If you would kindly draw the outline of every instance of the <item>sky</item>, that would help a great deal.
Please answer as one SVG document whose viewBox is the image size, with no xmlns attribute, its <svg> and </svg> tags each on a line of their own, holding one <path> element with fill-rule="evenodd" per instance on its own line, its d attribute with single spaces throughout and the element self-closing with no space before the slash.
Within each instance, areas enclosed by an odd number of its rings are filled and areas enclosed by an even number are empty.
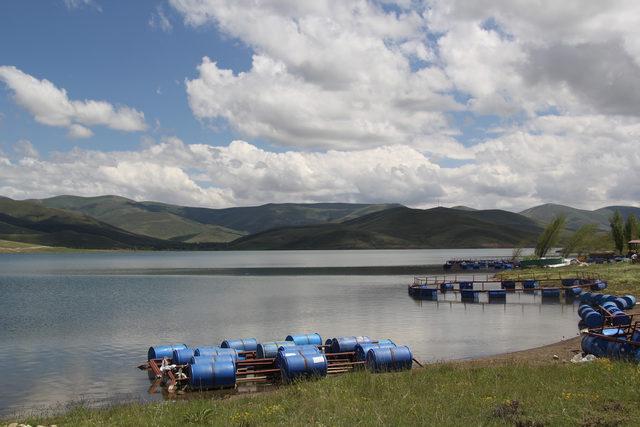
<svg viewBox="0 0 640 427">
<path fill-rule="evenodd" d="M 418 208 L 462 205 L 518 211 L 542 203 L 558 203 L 588 209 L 620 204 L 637 206 L 640 193 L 640 4 L 634 1 L 416 0 L 166 0 L 162 1 L 88 0 L 5 0 L 0 3 L 0 195 L 17 199 L 40 198 L 63 194 L 87 196 L 114 194 L 136 199 L 216 208 L 286 202 L 324 202 L 399 203 Z"/>
</svg>

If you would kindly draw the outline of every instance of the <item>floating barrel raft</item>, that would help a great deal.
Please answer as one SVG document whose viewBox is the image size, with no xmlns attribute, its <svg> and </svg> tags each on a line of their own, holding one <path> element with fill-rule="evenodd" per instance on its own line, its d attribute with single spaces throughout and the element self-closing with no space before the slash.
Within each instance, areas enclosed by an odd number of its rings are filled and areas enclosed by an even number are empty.
<svg viewBox="0 0 640 427">
<path fill-rule="evenodd" d="M 151 392 L 164 385 L 170 393 L 179 390 L 203 390 L 233 388 L 242 383 L 289 383 L 297 380 L 322 377 L 349 372 L 359 368 L 377 372 L 396 371 L 410 369 L 415 361 L 409 347 L 398 346 L 389 339 L 373 339 L 367 336 L 343 336 L 327 339 L 324 344 L 319 333 L 288 335 L 284 341 L 259 342 L 254 338 L 246 338 L 223 340 L 220 346 L 209 346 L 189 347 L 185 344 L 165 345 L 150 347 L 148 353 L 148 361 L 138 367 L 148 371 L 153 381 Z"/>
<path fill-rule="evenodd" d="M 582 334 L 581 347 L 584 355 L 589 354 L 599 358 L 606 357 L 612 359 L 640 362 L 640 321 L 635 320 L 633 314 L 626 313 L 625 310 L 631 310 L 636 304 L 636 297 L 632 295 L 617 296 L 606 294 L 587 292 L 583 292 L 579 297 L 581 304 L 578 309 L 579 325 Z"/>
<path fill-rule="evenodd" d="M 442 296 L 453 294 L 456 299 L 460 296 L 459 302 L 481 302 L 481 296 L 485 296 L 488 302 L 506 302 L 508 295 L 520 293 L 540 295 L 544 301 L 563 298 L 572 302 L 577 298 L 590 293 L 585 291 L 595 291 L 605 289 L 607 285 L 606 281 L 601 280 L 599 276 L 577 272 L 574 277 L 569 278 L 551 274 L 541 275 L 518 276 L 514 279 L 504 280 L 486 275 L 453 274 L 415 277 L 413 283 L 408 286 L 408 293 L 413 299 L 436 301 Z M 612 297 L 619 306 L 630 303 L 623 297 Z M 446 302 L 455 302 L 448 298 Z"/>
</svg>

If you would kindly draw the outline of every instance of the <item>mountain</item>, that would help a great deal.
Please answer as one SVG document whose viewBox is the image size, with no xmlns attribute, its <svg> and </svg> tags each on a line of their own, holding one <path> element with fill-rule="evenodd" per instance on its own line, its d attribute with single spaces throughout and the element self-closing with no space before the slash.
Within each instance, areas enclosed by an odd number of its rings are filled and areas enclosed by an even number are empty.
<svg viewBox="0 0 640 427">
<path fill-rule="evenodd" d="M 610 206 L 595 210 L 584 210 L 556 204 L 544 204 L 520 212 L 520 214 L 532 219 L 542 225 L 546 225 L 554 218 L 560 214 L 566 215 L 566 228 L 570 230 L 576 230 L 581 226 L 587 224 L 597 224 L 602 231 L 609 231 L 609 219 L 617 209 L 625 219 L 631 213 L 640 218 L 640 208 L 629 206 Z"/>
<path fill-rule="evenodd" d="M 226 242 L 234 240 L 247 233 L 230 229 L 219 225 L 194 221 L 180 214 L 183 207 L 152 202 L 137 202 L 123 197 L 115 196 L 81 197 L 75 196 L 59 196 L 35 201 L 47 207 L 67 210 L 87 215 L 111 225 L 135 233 L 161 239 L 192 243 L 207 242 Z"/>
<path fill-rule="evenodd" d="M 400 248 L 459 248 L 482 247 L 506 247 L 533 243 L 541 231 L 541 227 L 531 220 L 518 214 L 499 210 L 470 211 L 445 208 L 436 208 L 424 210 L 398 207 L 369 214 L 340 223 L 278 228 L 243 237 L 226 245 L 230 249 L 334 249 L 359 248 L 363 249 Z"/>
<path fill-rule="evenodd" d="M 228 242 L 250 233 L 254 233 L 277 227 L 305 225 L 342 221 L 400 205 L 333 203 L 298 204 L 270 204 L 252 207 L 239 207 L 220 209 L 189 207 L 152 202 L 139 202 L 116 196 L 82 197 L 74 196 L 60 196 L 39 200 L 45 206 L 68 210 L 85 214 L 112 225 L 132 232 L 158 238 L 186 242 Z"/>
<path fill-rule="evenodd" d="M 0 239 L 41 245 L 91 249 L 185 249 L 197 246 L 165 241 L 128 232 L 98 220 L 89 216 L 54 208 L 49 208 L 39 203 L 28 201 L 18 201 L 0 196 Z"/>
</svg>

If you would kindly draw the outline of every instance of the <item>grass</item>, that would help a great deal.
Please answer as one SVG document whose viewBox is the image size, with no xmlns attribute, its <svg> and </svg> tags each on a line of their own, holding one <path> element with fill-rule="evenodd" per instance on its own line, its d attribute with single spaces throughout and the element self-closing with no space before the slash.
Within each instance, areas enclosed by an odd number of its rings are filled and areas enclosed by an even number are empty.
<svg viewBox="0 0 640 427">
<path fill-rule="evenodd" d="M 554 278 L 559 276 L 568 278 L 575 276 L 575 273 L 585 273 L 598 274 L 604 280 L 608 282 L 608 286 L 604 293 L 621 294 L 632 294 L 640 296 L 640 264 L 620 263 L 614 264 L 603 264 L 580 267 L 571 266 L 551 269 L 547 268 L 535 268 L 511 271 L 500 273 L 498 276 L 509 279 L 534 275 L 539 276 L 549 275 Z"/>
<path fill-rule="evenodd" d="M 640 378 L 640 369 L 636 363 L 612 363 L 604 358 L 594 363 L 580 365 L 560 364 L 544 366 L 516 365 L 477 367 L 455 364 L 437 364 L 409 372 L 386 374 L 357 373 L 287 386 L 270 393 L 227 399 L 204 398 L 184 401 L 167 401 L 162 403 L 121 405 L 103 409 L 76 408 L 63 415 L 23 420 L 29 424 L 149 426 L 174 425 L 233 425 L 242 426 L 275 424 L 306 425 L 515 425 L 523 426 L 560 425 L 600 426 L 605 425 L 636 425 L 640 415 L 640 394 L 637 389 Z"/>
<path fill-rule="evenodd" d="M 50 246 L 36 245 L 28 243 L 16 242 L 5 240 L 0 240 L 0 253 L 38 253 L 61 252 L 74 252 L 79 251 L 74 249 L 62 247 L 54 247 Z"/>
</svg>

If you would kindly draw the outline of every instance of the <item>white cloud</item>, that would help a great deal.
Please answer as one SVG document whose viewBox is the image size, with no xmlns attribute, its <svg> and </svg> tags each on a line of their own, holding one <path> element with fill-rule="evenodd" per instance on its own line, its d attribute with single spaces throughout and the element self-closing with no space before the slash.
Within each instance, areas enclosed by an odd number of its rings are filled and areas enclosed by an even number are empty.
<svg viewBox="0 0 640 427">
<path fill-rule="evenodd" d="M 71 10 L 84 8 L 89 7 L 95 8 L 97 11 L 102 12 L 101 6 L 94 0 L 63 0 L 66 7 Z"/>
<path fill-rule="evenodd" d="M 151 15 L 149 19 L 148 24 L 151 28 L 160 30 L 167 33 L 171 32 L 173 30 L 173 26 L 169 18 L 166 14 L 162 5 L 158 5 Z"/>
<path fill-rule="evenodd" d="M 40 80 L 12 66 L 0 66 L 0 78 L 14 93 L 14 98 L 16 103 L 30 112 L 37 122 L 51 126 L 65 127 L 69 129 L 69 135 L 74 138 L 91 136 L 92 132 L 88 127 L 98 125 L 106 126 L 112 129 L 129 132 L 134 131 L 140 131 L 146 129 L 146 125 L 143 113 L 126 106 L 115 107 L 106 101 L 86 100 L 69 100 L 66 90 L 57 87 L 52 83 L 45 79 Z"/>
<path fill-rule="evenodd" d="M 25 139 L 20 139 L 13 147 L 14 151 L 19 155 L 23 157 L 32 158 L 38 158 L 39 156 L 38 150 L 36 149 L 30 141 Z"/>
<path fill-rule="evenodd" d="M 456 146 L 445 112 L 460 109 L 450 92 L 454 89 L 441 69 L 423 63 L 419 68 L 412 68 L 412 60 L 428 61 L 434 56 L 423 32 L 422 19 L 415 11 L 407 10 L 401 13 L 385 12 L 382 7 L 370 2 L 344 2 L 338 1 L 292 2 L 200 1 L 172 1 L 172 5 L 184 15 L 187 24 L 198 25 L 213 21 L 225 32 L 246 42 L 256 51 L 249 71 L 235 74 L 205 57 L 198 68 L 199 76 L 186 82 L 189 101 L 194 114 L 201 119 L 224 118 L 245 136 L 266 138 L 281 146 L 327 149 L 358 149 L 394 144 L 409 144 L 428 152 L 442 153 L 441 144 Z M 455 158 L 465 150 L 459 146 L 450 152 Z"/>
</svg>

